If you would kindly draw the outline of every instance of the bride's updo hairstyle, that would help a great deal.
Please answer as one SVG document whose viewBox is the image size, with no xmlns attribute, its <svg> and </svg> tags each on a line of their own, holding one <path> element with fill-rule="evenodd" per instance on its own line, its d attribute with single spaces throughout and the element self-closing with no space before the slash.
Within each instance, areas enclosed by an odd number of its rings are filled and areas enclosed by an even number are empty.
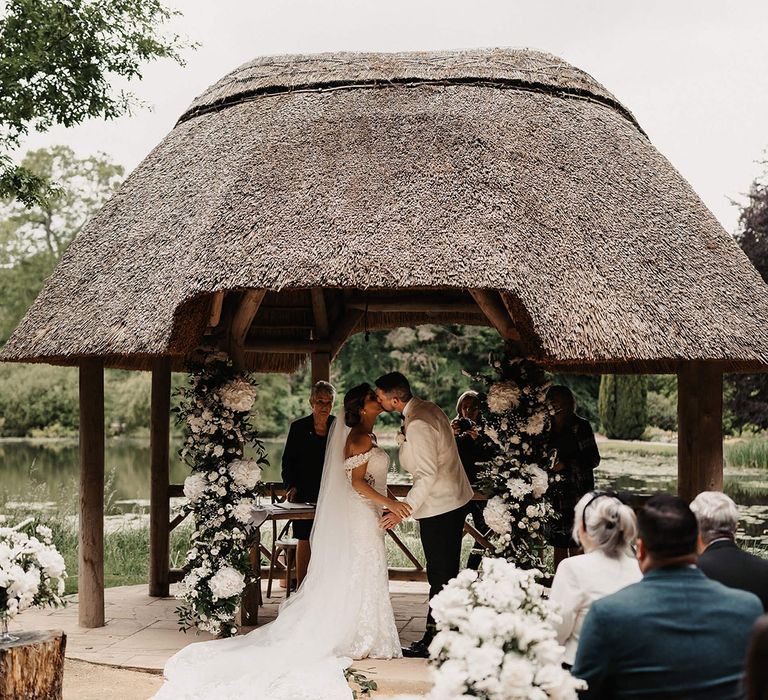
<svg viewBox="0 0 768 700">
<path fill-rule="evenodd" d="M 637 530 L 637 521 L 633 509 L 611 494 L 597 491 L 586 493 L 575 506 L 575 519 L 573 531 L 573 539 L 583 545 L 579 538 L 579 525 L 583 528 L 596 549 L 611 557 L 627 554 L 636 536 Z"/>
<path fill-rule="evenodd" d="M 373 392 L 371 386 L 365 382 L 356 386 L 347 392 L 344 397 L 345 423 L 348 427 L 352 428 L 358 425 L 361 421 L 361 412 L 367 399 Z"/>
</svg>

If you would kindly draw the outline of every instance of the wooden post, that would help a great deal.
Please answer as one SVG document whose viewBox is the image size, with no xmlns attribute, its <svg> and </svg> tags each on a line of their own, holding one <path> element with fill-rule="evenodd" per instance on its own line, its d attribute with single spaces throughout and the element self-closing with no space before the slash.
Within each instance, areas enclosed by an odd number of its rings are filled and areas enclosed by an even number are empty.
<svg viewBox="0 0 768 700">
<path fill-rule="evenodd" d="M 330 381 L 330 354 L 326 353 L 312 353 L 311 360 L 312 386 L 319 381 Z"/>
<path fill-rule="evenodd" d="M 171 361 L 169 356 L 156 357 L 153 363 L 152 376 L 150 431 L 151 478 L 150 511 L 149 596 L 167 597 L 169 593 L 169 541 L 170 537 L 169 472 L 169 448 L 171 373 Z"/>
<path fill-rule="evenodd" d="M 78 586 L 79 622 L 81 626 L 90 628 L 103 626 L 105 618 L 104 603 L 104 467 L 105 451 L 104 406 L 104 369 L 102 360 L 88 358 L 80 363 L 79 382 L 80 425 L 79 429 L 80 447 L 80 490 Z"/>
<path fill-rule="evenodd" d="M 689 502 L 703 490 L 723 490 L 723 448 L 722 425 L 723 401 L 723 372 L 716 364 L 698 361 L 684 363 L 678 373 L 678 494 Z"/>
</svg>

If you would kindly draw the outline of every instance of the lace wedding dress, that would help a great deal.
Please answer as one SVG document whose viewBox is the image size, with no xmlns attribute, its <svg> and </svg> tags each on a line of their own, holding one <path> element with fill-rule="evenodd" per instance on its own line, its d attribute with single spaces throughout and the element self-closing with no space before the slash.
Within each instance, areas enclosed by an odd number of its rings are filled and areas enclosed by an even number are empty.
<svg viewBox="0 0 768 700">
<path fill-rule="evenodd" d="M 366 479 L 379 493 L 386 494 L 388 456 L 378 445 L 364 454 L 344 460 L 344 448 L 349 431 L 342 415 L 334 421 L 328 441 L 316 517 L 310 538 L 312 554 L 306 578 L 295 595 L 283 602 L 276 620 L 243 636 L 188 645 L 168 660 L 164 672 L 166 681 L 154 700 L 349 700 L 353 696 L 342 671 L 356 658 L 399 658 L 401 650 L 389 594 L 384 532 L 378 524 L 382 509 L 356 492 L 349 481 L 351 470 L 367 461 Z"/>
</svg>

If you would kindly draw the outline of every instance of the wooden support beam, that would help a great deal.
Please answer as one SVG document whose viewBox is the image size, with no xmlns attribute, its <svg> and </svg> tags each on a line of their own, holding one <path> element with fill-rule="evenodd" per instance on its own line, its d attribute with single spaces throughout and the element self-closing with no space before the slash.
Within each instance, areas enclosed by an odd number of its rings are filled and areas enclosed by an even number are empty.
<svg viewBox="0 0 768 700">
<path fill-rule="evenodd" d="M 320 339 L 326 339 L 330 333 L 328 315 L 323 289 L 314 287 L 311 291 L 313 312 L 315 323 L 316 337 Z"/>
<path fill-rule="evenodd" d="M 723 491 L 723 432 L 722 425 L 723 403 L 723 380 L 722 369 L 713 363 L 701 362 L 685 362 L 678 372 L 678 494 L 689 502 L 700 492 L 706 490 Z"/>
<path fill-rule="evenodd" d="M 104 471 L 105 449 L 104 400 L 104 368 L 102 360 L 87 358 L 80 363 L 79 376 L 79 394 L 80 416 L 79 436 L 80 446 L 79 505 L 80 509 L 79 518 L 78 616 L 80 626 L 91 628 L 105 626 L 104 593 Z"/>
<path fill-rule="evenodd" d="M 233 318 L 230 330 L 230 354 L 236 367 L 240 368 L 244 367 L 243 347 L 246 335 L 257 312 L 266 294 L 266 290 L 251 290 L 245 292 Z"/>
<path fill-rule="evenodd" d="M 331 355 L 332 360 L 338 353 L 354 330 L 364 315 L 364 311 L 357 309 L 351 309 L 346 312 L 346 315 L 342 316 L 330 335 Z"/>
<path fill-rule="evenodd" d="M 212 329 L 219 325 L 225 293 L 226 292 L 221 291 L 217 292 L 214 292 L 211 299 L 210 311 L 208 325 L 209 329 Z"/>
<path fill-rule="evenodd" d="M 149 595 L 157 597 L 167 597 L 169 593 L 169 572 L 170 508 L 168 492 L 170 479 L 169 462 L 171 373 L 170 356 L 154 358 L 152 372 L 150 427 L 150 479 L 151 483 L 150 508 Z"/>
<path fill-rule="evenodd" d="M 504 340 L 520 340 L 520 335 L 515 327 L 511 318 L 500 298 L 497 292 L 483 289 L 470 289 L 469 291 L 492 326 L 495 327 Z"/>
<path fill-rule="evenodd" d="M 450 302 L 423 300 L 410 301 L 393 299 L 386 301 L 368 301 L 367 306 L 368 312 L 411 313 L 458 313 L 483 315 L 477 305 L 463 302 Z M 347 301 L 346 308 L 366 310 L 366 302 L 358 300 Z"/>
<path fill-rule="evenodd" d="M 297 340 L 270 340 L 261 340 L 247 341 L 242 348 L 243 352 L 248 353 L 267 353 L 290 354 L 308 354 L 316 352 L 327 353 L 331 352 L 332 346 L 329 341 Z"/>
<path fill-rule="evenodd" d="M 313 385 L 320 381 L 330 382 L 330 362 L 331 358 L 330 353 L 320 353 L 314 352 L 311 357 L 311 363 L 312 385 Z"/>
</svg>

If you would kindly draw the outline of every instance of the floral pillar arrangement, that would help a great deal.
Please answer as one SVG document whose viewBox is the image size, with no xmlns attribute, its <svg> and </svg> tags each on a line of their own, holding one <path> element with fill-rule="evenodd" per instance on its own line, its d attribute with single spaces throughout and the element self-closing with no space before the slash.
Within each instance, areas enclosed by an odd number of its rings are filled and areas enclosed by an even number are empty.
<svg viewBox="0 0 768 700">
<path fill-rule="evenodd" d="M 34 535 L 27 534 L 23 529 L 32 522 L 26 521 L 13 528 L 0 528 L 0 643 L 12 642 L 18 639 L 8 633 L 8 622 L 29 607 L 62 606 L 66 603 L 63 599 L 66 575 L 64 559 L 52 543 L 52 531 L 44 525 L 37 525 Z"/>
<path fill-rule="evenodd" d="M 177 609 L 181 630 L 193 628 L 225 637 L 236 633 L 235 616 L 243 589 L 252 579 L 246 530 L 256 498 L 263 490 L 261 467 L 267 464 L 264 447 L 249 417 L 256 395 L 256 385 L 249 375 L 237 371 L 225 352 L 205 351 L 200 362 L 192 365 L 188 386 L 180 390 L 181 400 L 176 421 L 183 426 L 185 439 L 179 454 L 193 471 L 184 484 L 184 493 L 188 500 L 181 510 L 182 515 L 192 515 L 194 522 L 191 547 L 184 567 L 186 572 L 178 597 L 182 602 Z M 249 445 L 255 457 L 246 459 L 245 447 Z"/>
<path fill-rule="evenodd" d="M 547 525 L 555 515 L 552 507 L 545 497 L 549 484 L 549 458 L 547 439 L 550 426 L 550 407 L 546 400 L 546 391 L 549 386 L 545 371 L 539 366 L 525 358 L 492 359 L 493 376 L 480 378 L 488 384 L 482 410 L 483 431 L 494 447 L 494 456 L 480 467 L 479 487 L 490 498 L 484 510 L 484 518 L 492 533 L 489 539 L 494 546 L 496 555 L 515 562 L 521 568 L 544 568 L 541 556 Z"/>
</svg>

